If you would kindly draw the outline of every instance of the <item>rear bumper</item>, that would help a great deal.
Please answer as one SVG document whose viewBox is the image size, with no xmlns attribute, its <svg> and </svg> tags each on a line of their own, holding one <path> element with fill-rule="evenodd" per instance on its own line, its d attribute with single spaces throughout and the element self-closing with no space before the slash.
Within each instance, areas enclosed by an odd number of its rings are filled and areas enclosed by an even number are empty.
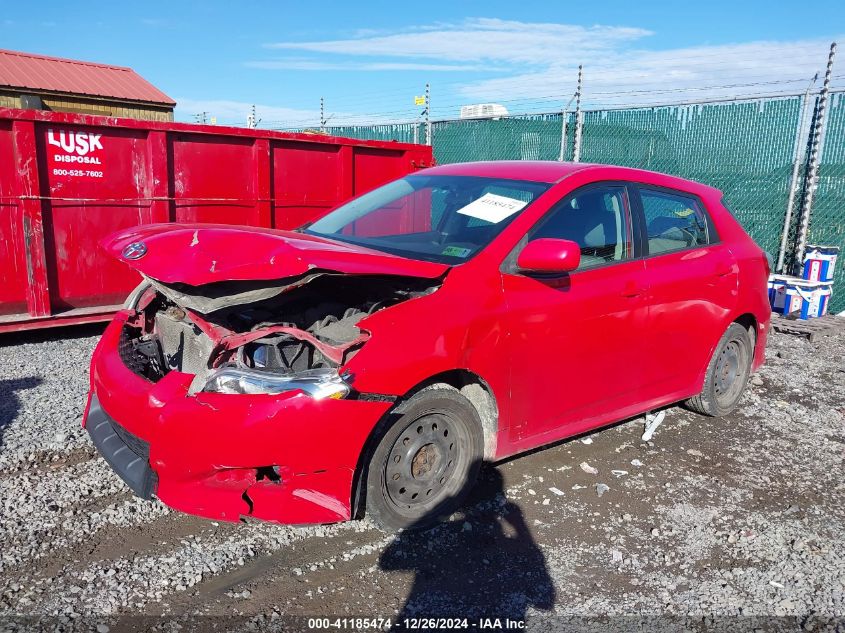
<svg viewBox="0 0 845 633">
<path fill-rule="evenodd" d="M 92 358 L 90 403 L 84 423 L 102 456 L 140 497 L 153 494 L 174 509 L 218 520 L 235 521 L 245 516 L 289 524 L 329 523 L 350 519 L 353 477 L 366 440 L 391 403 L 354 400 L 315 400 L 300 392 L 280 395 L 234 395 L 209 393 L 187 394 L 192 376 L 173 371 L 154 384 L 129 370 L 118 354 L 118 344 L 127 313 L 119 313 L 106 330 Z M 129 454 L 143 458 L 144 447 L 148 447 L 147 472 Z M 279 473 L 270 480 L 265 474 Z"/>
<path fill-rule="evenodd" d="M 755 347 L 754 356 L 752 364 L 752 372 L 756 372 L 765 362 L 765 354 L 768 337 L 769 332 L 771 328 L 771 312 L 766 312 L 763 319 L 760 320 L 757 325 Z"/>
</svg>

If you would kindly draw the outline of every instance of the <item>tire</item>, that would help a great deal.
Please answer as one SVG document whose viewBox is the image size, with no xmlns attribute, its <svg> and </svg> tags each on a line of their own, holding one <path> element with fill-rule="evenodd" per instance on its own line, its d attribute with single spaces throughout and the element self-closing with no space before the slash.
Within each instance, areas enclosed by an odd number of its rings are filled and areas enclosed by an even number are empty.
<svg viewBox="0 0 845 633">
<path fill-rule="evenodd" d="M 702 393 L 686 401 L 685 406 L 698 413 L 713 417 L 723 416 L 731 412 L 737 405 L 744 392 L 750 374 L 754 353 L 753 337 L 746 328 L 737 323 L 732 323 L 720 340 L 707 368 Z"/>
<path fill-rule="evenodd" d="M 398 418 L 386 432 L 373 452 L 368 465 L 366 487 L 366 514 L 382 529 L 389 532 L 427 528 L 458 508 L 477 479 L 482 459 L 483 437 L 481 422 L 475 408 L 458 391 L 446 388 L 434 388 L 419 392 L 397 410 Z"/>
</svg>

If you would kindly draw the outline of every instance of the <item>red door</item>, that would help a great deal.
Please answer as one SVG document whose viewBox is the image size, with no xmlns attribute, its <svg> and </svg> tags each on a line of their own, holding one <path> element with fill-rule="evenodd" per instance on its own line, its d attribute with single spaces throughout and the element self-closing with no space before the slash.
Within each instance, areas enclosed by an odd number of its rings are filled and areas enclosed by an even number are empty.
<svg viewBox="0 0 845 633">
<path fill-rule="evenodd" d="M 582 246 L 581 266 L 572 273 L 554 277 L 531 276 L 512 269 L 503 274 L 503 287 L 507 310 L 508 349 L 511 389 L 511 440 L 518 449 L 551 441 L 611 420 L 620 409 L 633 406 L 640 398 L 643 374 L 639 369 L 646 349 L 647 293 L 644 262 L 637 258 L 633 245 L 630 207 L 625 187 L 618 185 L 593 185 L 570 194 L 554 207 L 517 249 L 532 239 L 553 237 L 574 240 Z"/>
<path fill-rule="evenodd" d="M 737 302 L 738 280 L 738 266 L 727 245 L 721 243 L 702 203 L 694 197 L 677 191 L 639 187 L 639 197 L 642 222 L 647 234 L 648 256 L 645 260 L 647 278 L 650 326 L 648 332 L 650 359 L 645 388 L 647 399 L 658 398 L 666 402 L 687 397 L 699 391 L 698 380 L 727 324 Z"/>
</svg>

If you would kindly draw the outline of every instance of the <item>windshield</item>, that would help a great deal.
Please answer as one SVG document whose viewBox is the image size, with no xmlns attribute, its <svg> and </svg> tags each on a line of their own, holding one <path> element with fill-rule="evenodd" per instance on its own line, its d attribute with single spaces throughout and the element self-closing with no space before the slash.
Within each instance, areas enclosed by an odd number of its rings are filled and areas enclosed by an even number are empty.
<svg viewBox="0 0 845 633">
<path fill-rule="evenodd" d="M 397 255 L 455 265 L 467 260 L 486 246 L 521 212 L 551 185 L 543 183 L 465 176 L 430 176 L 414 175 L 392 182 L 339 207 L 306 228 L 305 232 L 359 245 Z"/>
</svg>

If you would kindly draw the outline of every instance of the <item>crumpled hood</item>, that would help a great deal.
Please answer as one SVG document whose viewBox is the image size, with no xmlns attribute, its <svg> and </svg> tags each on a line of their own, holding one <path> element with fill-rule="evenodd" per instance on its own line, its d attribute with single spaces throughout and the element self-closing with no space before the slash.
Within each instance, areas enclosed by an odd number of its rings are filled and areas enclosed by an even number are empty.
<svg viewBox="0 0 845 633">
<path fill-rule="evenodd" d="M 404 258 L 353 245 L 295 232 L 240 226 L 205 224 L 151 224 L 137 227 L 111 235 L 101 242 L 101 246 L 113 256 L 148 277 L 168 284 L 181 283 L 194 286 L 223 281 L 282 279 L 302 275 L 312 270 L 320 270 L 354 274 L 398 275 L 434 279 L 446 273 L 447 265 Z"/>
</svg>

